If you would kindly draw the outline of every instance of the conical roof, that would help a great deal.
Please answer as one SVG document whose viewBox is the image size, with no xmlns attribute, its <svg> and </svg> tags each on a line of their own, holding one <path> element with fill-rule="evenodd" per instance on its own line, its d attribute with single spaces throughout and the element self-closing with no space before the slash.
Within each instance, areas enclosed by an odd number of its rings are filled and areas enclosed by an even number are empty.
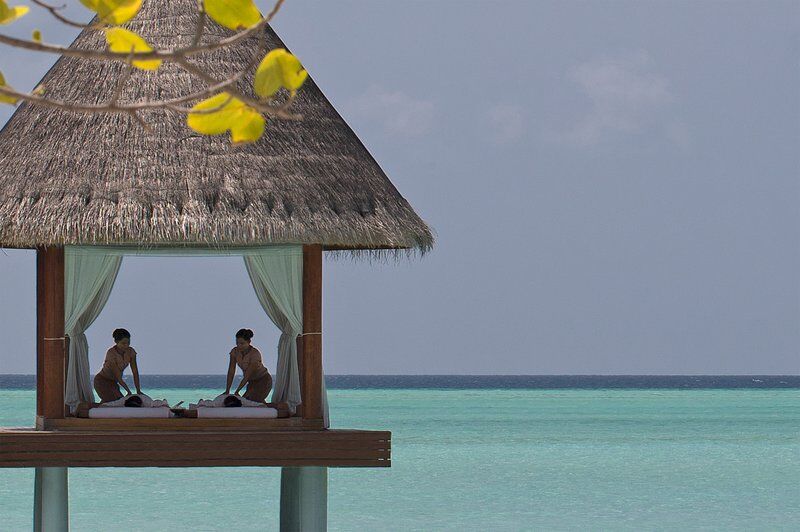
<svg viewBox="0 0 800 532">
<path fill-rule="evenodd" d="M 227 136 L 206 137 L 195 134 L 185 125 L 185 116 L 168 111 L 153 111 L 144 115 L 151 128 L 147 131 L 126 114 L 79 114 L 23 103 L 0 133 L 0 245 L 15 247 L 79 244 L 250 246 L 274 243 L 319 243 L 330 249 L 429 249 L 434 241 L 430 231 L 312 80 L 308 79 L 291 109 L 304 117 L 301 121 L 268 120 L 265 136 L 255 144 L 232 146 Z M 121 63 L 61 57 L 42 81 L 49 98 L 99 105 L 111 98 L 125 66 Z M 188 46 L 196 28 L 196 0 L 145 0 L 141 13 L 126 26 L 160 47 Z M 173 98 L 206 88 L 204 84 L 173 64 L 166 63 L 158 71 L 135 71 L 120 98 L 121 103 L 153 98 Z M 192 57 L 193 62 L 221 80 L 253 60 L 258 38 L 254 38 L 221 50 Z M 71 47 L 100 49 L 106 46 L 101 32 L 86 29 L 78 37 Z M 206 25 L 206 40 L 228 36 L 229 31 L 210 23 Z M 266 28 L 264 38 L 269 49 L 285 46 L 271 28 Z"/>
</svg>

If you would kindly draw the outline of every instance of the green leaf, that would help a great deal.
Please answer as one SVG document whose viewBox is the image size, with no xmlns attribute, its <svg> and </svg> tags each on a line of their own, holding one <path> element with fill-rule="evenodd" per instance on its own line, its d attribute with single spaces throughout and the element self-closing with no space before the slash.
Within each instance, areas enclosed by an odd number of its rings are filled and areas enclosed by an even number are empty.
<svg viewBox="0 0 800 532">
<path fill-rule="evenodd" d="M 89 9 L 95 12 L 103 23 L 115 25 L 123 24 L 135 17 L 138 13 L 142 5 L 142 0 L 80 0 L 83 5 Z"/>
<path fill-rule="evenodd" d="M 28 13 L 29 9 L 27 6 L 18 6 L 8 7 L 6 0 L 0 0 L 0 24 L 5 25 L 10 23 Z"/>
<path fill-rule="evenodd" d="M 0 103 L 12 104 L 13 105 L 17 103 L 18 99 L 12 96 L 0 93 Z M 1 71 L 0 74 L 0 87 L 5 87 L 11 90 L 11 87 L 7 83 Z"/>
<path fill-rule="evenodd" d="M 282 86 L 293 93 L 302 86 L 308 75 L 299 60 L 293 55 L 284 49 L 276 49 L 269 52 L 260 63 L 255 74 L 254 87 L 256 94 L 262 97 L 272 97 Z"/>
<path fill-rule="evenodd" d="M 42 42 L 42 35 L 40 30 L 37 29 L 32 32 L 32 38 L 35 42 L 40 43 Z"/>
<path fill-rule="evenodd" d="M 229 29 L 236 30 L 252 27 L 261 21 L 262 16 L 258 8 L 252 0 L 204 0 L 204 8 L 209 17 L 218 24 Z"/>
<path fill-rule="evenodd" d="M 197 103 L 192 109 L 187 118 L 187 125 L 196 132 L 206 135 L 219 135 L 230 131 L 233 144 L 255 142 L 262 136 L 265 128 L 265 119 L 259 112 L 241 101 L 224 92 Z"/>
<path fill-rule="evenodd" d="M 144 52 L 152 51 L 153 49 L 144 39 L 134 32 L 121 28 L 111 28 L 105 30 L 106 39 L 110 50 L 117 53 Z M 143 70 L 154 70 L 159 68 L 162 62 L 161 60 L 135 60 L 131 63 L 136 67 Z"/>
</svg>

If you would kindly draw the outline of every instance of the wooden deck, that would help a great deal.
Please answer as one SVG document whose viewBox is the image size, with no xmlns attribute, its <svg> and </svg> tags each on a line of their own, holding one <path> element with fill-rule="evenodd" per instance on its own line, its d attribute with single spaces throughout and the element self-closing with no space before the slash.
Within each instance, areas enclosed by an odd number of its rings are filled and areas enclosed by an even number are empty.
<svg viewBox="0 0 800 532">
<path fill-rule="evenodd" d="M 391 467 L 391 433 L 387 431 L 330 430 L 173 430 L 82 431 L 78 430 L 36 430 L 32 428 L 0 428 L 0 467 L 154 467 L 283 466 L 370 467 Z"/>
</svg>

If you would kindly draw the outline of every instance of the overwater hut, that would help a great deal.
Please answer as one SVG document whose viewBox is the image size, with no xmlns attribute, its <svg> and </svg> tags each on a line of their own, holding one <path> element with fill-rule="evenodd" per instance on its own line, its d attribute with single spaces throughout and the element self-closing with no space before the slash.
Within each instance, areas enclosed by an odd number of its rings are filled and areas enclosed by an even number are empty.
<svg viewBox="0 0 800 532">
<path fill-rule="evenodd" d="M 282 466 L 281 528 L 310 530 L 325 528 L 328 466 L 390 466 L 390 432 L 327 429 L 322 361 L 322 267 L 324 251 L 360 254 L 426 252 L 434 243 L 429 230 L 312 80 L 307 81 L 292 108 L 304 117 L 301 121 L 269 121 L 264 139 L 254 144 L 232 147 L 228 138 L 194 135 L 177 113 L 153 112 L 146 131 L 128 115 L 79 115 L 22 103 L 0 134 L 0 246 L 37 250 L 37 429 L 0 429 L 0 467 L 36 467 L 35 526 L 44 531 L 67 528 L 67 468 L 72 467 Z M 267 316 L 282 330 L 273 398 L 290 404 L 292 416 L 278 419 L 99 419 L 75 417 L 76 405 L 93 400 L 85 334 L 110 295 L 120 263 L 126 254 L 217 254 L 242 255 L 254 288 Z M 49 97 L 70 101 L 103 102 L 113 95 L 123 64 L 62 57 L 42 80 Z M 128 26 L 158 45 L 192 37 L 196 22 L 196 0 L 145 0 L 141 14 Z M 167 64 L 155 72 L 136 71 L 121 97 L 135 101 L 156 94 L 165 99 L 202 86 L 178 67 Z M 252 40 L 195 58 L 206 71 L 222 77 L 252 61 Z M 100 33 L 83 31 L 72 47 L 104 48 Z M 269 27 L 263 36 L 270 48 L 285 46 Z M 223 37 L 227 31 L 213 25 L 206 30 L 211 37 Z M 242 449 L 234 455 L 220 451 L 222 443 Z"/>
</svg>

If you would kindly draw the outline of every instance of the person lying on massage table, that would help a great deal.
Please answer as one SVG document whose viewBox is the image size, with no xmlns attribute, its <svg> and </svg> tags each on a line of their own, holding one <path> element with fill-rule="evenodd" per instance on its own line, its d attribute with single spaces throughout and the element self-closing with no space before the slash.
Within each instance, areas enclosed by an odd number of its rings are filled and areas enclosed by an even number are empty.
<svg viewBox="0 0 800 532">
<path fill-rule="evenodd" d="M 232 394 L 222 394 L 211 400 L 201 399 L 196 403 L 190 403 L 189 409 L 192 409 L 200 407 L 213 408 L 250 407 L 269 407 L 278 408 L 279 404 L 252 401 L 244 397 Z"/>
<path fill-rule="evenodd" d="M 264 364 L 260 351 L 255 347 L 251 345 L 253 334 L 252 330 L 246 329 L 241 329 L 235 334 L 236 346 L 230 352 L 230 356 L 225 395 L 230 393 L 237 365 L 242 369 L 243 377 L 234 394 L 238 394 L 246 384 L 247 388 L 243 397 L 251 401 L 264 403 L 272 387 L 272 378 Z"/>
<path fill-rule="evenodd" d="M 141 395 L 140 379 L 136 359 L 137 352 L 130 345 L 131 334 L 125 329 L 120 328 L 113 331 L 113 337 L 115 345 L 108 349 L 101 371 L 94 377 L 94 388 L 103 403 L 114 401 L 123 397 L 120 386 L 126 390 L 128 397 L 132 392 L 123 379 L 123 372 L 130 365 L 137 394 Z"/>
<path fill-rule="evenodd" d="M 89 411 L 96 408 L 111 409 L 119 409 L 119 407 L 149 409 L 147 408 L 171 407 L 166 399 L 160 400 L 155 400 L 144 394 L 134 394 L 113 401 L 101 403 L 87 402 L 82 402 L 78 404 L 75 412 L 76 417 L 86 418 L 91 417 Z M 181 401 L 176 407 L 182 403 Z"/>
<path fill-rule="evenodd" d="M 244 415 L 230 417 L 247 417 L 251 415 L 255 417 L 269 417 L 260 415 L 260 414 L 273 408 L 277 413 L 277 417 L 282 418 L 290 417 L 291 413 L 287 402 L 275 403 L 267 403 L 251 401 L 245 398 L 231 394 L 221 394 L 212 400 L 199 399 L 197 403 L 191 403 L 183 415 L 183 417 L 198 417 L 199 411 L 217 411 L 218 415 L 207 415 L 201 417 L 227 417 L 221 415 L 224 411 L 235 410 Z"/>
<path fill-rule="evenodd" d="M 102 403 L 97 406 L 110 407 L 128 407 L 141 408 L 164 407 L 168 407 L 170 406 L 167 400 L 155 400 L 145 394 L 134 394 L 109 402 Z"/>
</svg>

